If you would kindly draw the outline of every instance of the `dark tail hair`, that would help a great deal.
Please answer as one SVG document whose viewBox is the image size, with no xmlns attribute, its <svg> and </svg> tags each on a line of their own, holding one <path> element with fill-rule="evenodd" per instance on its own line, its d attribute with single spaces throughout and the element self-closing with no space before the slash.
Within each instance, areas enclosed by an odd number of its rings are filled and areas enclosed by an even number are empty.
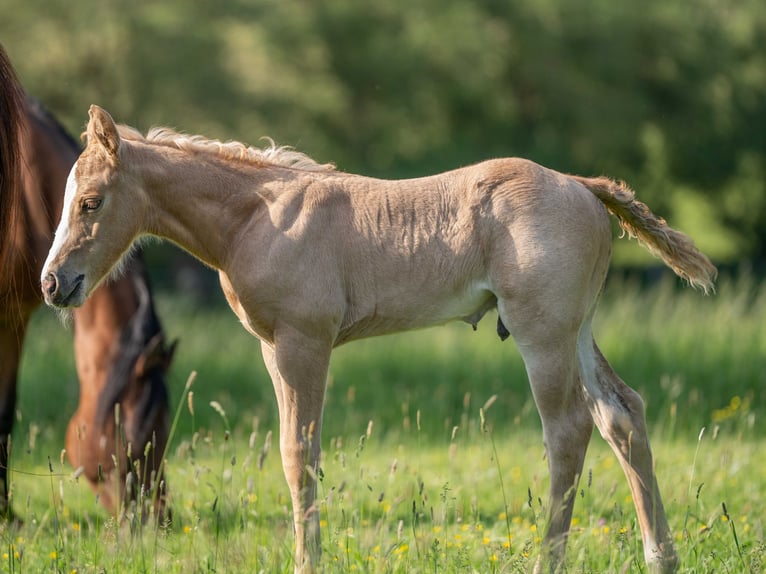
<svg viewBox="0 0 766 574">
<path fill-rule="evenodd" d="M 4 268 L 8 258 L 9 248 L 21 196 L 21 152 L 19 144 L 19 135 L 22 128 L 22 117 L 24 102 L 24 93 L 4 48 L 0 44 L 0 271 Z"/>
</svg>

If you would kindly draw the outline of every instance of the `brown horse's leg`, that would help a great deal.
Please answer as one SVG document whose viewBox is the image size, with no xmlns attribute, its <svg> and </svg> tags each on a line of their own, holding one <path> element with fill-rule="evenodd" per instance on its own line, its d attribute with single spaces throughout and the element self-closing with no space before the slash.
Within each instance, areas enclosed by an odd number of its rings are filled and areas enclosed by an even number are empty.
<svg viewBox="0 0 766 574">
<path fill-rule="evenodd" d="M 283 327 L 276 332 L 274 349 L 262 343 L 264 359 L 275 389 L 280 413 L 280 446 L 284 473 L 291 493 L 294 516 L 295 542 L 295 572 L 313 571 L 318 563 L 321 552 L 318 510 L 315 505 L 317 485 L 316 481 L 320 452 L 321 418 L 331 345 L 318 343 L 316 339 L 308 337 L 289 327 Z"/>
<path fill-rule="evenodd" d="M 14 517 L 9 499 L 8 473 L 10 436 L 15 417 L 17 378 L 24 336 L 26 331 L 27 320 L 25 319 L 7 320 L 0 319 L 0 518 L 8 519 Z"/>
<path fill-rule="evenodd" d="M 667 573 L 676 571 L 678 563 L 653 467 L 653 462 L 645 420 L 644 404 L 640 396 L 620 379 L 603 356 L 592 337 L 590 328 L 584 328 L 581 333 L 578 348 L 584 386 L 588 395 L 587 400 L 595 422 L 601 434 L 615 452 L 628 480 L 637 513 L 642 534 L 645 558 L 650 571 Z"/>
</svg>

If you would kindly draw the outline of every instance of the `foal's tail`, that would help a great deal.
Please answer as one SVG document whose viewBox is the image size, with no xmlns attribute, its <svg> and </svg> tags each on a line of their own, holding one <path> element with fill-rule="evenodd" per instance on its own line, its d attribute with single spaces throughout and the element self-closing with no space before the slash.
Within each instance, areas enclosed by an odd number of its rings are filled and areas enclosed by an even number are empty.
<svg viewBox="0 0 766 574">
<path fill-rule="evenodd" d="M 707 257 L 697 249 L 690 237 L 669 227 L 663 219 L 653 214 L 647 205 L 637 200 L 633 191 L 624 182 L 616 182 L 606 177 L 588 178 L 573 176 L 573 178 L 592 192 L 618 220 L 620 226 L 630 238 L 636 238 L 653 254 L 658 257 L 680 277 L 689 282 L 693 287 L 701 289 L 706 293 L 714 290 L 713 283 L 717 275 L 717 270 Z"/>
<path fill-rule="evenodd" d="M 23 91 L 4 49 L 0 44 L 0 270 L 4 267 L 7 260 L 12 229 L 21 196 L 21 166 L 19 137 L 24 101 Z"/>
</svg>

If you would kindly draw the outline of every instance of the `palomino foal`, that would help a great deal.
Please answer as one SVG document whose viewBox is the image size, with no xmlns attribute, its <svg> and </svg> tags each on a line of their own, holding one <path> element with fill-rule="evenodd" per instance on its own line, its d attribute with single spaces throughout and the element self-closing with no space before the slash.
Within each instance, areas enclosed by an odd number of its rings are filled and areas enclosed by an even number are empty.
<svg viewBox="0 0 766 574">
<path fill-rule="evenodd" d="M 145 137 L 124 126 L 117 127 L 105 111 L 92 105 L 87 130 L 87 146 L 68 178 L 61 223 L 41 277 L 44 297 L 51 306 L 79 306 L 142 235 L 168 238 L 216 269 L 229 304 L 249 332 L 258 337 L 279 405 L 281 459 L 293 501 L 296 571 L 315 568 L 321 554 L 315 476 L 319 461 L 323 402 L 331 350 L 346 341 L 461 319 L 475 325 L 489 309 L 498 308 L 498 334 L 513 336 L 522 355 L 542 422 L 551 476 L 549 523 L 539 564 L 555 570 L 562 564 L 576 488 L 594 422 L 617 456 L 627 476 L 640 523 L 646 560 L 653 571 L 672 572 L 678 563 L 654 473 L 641 398 L 614 373 L 594 342 L 590 325 L 610 260 L 611 232 L 608 213 L 683 278 L 708 292 L 716 270 L 685 235 L 671 229 L 625 187 L 608 179 L 566 176 L 522 159 L 498 159 L 431 177 L 390 182 L 342 173 L 285 148 L 253 149 L 234 142 L 227 144 L 155 129 Z"/>
</svg>

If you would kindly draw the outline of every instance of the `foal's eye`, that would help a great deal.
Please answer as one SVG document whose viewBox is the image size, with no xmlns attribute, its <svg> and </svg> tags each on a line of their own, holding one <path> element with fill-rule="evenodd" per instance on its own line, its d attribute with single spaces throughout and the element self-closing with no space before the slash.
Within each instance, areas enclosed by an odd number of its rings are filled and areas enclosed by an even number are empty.
<svg viewBox="0 0 766 574">
<path fill-rule="evenodd" d="M 102 200 L 99 198 L 85 198 L 82 202 L 81 206 L 83 212 L 93 212 L 98 210 L 102 204 Z"/>
</svg>

